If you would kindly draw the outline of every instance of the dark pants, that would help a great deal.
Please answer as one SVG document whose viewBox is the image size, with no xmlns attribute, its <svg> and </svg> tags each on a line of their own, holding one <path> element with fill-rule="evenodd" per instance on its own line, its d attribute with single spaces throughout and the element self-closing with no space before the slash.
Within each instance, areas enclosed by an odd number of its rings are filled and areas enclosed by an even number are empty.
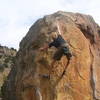
<svg viewBox="0 0 100 100">
<path fill-rule="evenodd" d="M 70 51 L 68 47 L 64 47 L 62 46 L 61 48 L 60 46 L 54 55 L 53 59 L 54 57 L 54 60 L 60 60 L 63 55 L 65 55 L 69 61 L 72 56 L 72 53 Z"/>
</svg>

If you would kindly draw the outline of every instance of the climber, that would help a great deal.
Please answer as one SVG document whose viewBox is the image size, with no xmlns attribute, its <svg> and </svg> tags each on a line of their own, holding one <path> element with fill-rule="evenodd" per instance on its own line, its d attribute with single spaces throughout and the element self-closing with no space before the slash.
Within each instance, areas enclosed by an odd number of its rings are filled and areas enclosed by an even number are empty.
<svg viewBox="0 0 100 100">
<path fill-rule="evenodd" d="M 60 30 L 59 31 L 59 27 L 57 24 L 57 28 L 56 28 L 52 31 L 47 34 L 50 34 L 50 38 L 51 37 L 53 41 L 50 43 L 39 49 L 41 51 L 45 50 L 52 47 L 53 46 L 57 48 L 58 49 L 54 55 L 53 59 L 54 59 L 51 65 L 52 66 L 53 66 L 55 62 L 60 60 L 63 55 L 67 55 L 66 56 L 69 62 L 70 58 L 71 60 L 72 55 L 71 50 L 70 52 L 69 47 L 67 43 L 62 36 Z"/>
<path fill-rule="evenodd" d="M 51 67 L 54 67 L 52 66 L 56 63 L 55 62 L 60 60 L 63 55 L 65 55 L 67 57 L 68 61 L 62 74 L 59 80 L 62 78 L 65 73 L 68 66 L 73 55 L 74 56 L 73 54 L 72 56 L 71 50 L 70 52 L 69 45 L 71 45 L 67 43 L 62 36 L 61 32 L 60 31 L 59 26 L 57 23 L 57 27 L 55 27 L 52 31 L 48 32 L 48 33 L 52 39 L 53 41 L 51 43 L 47 44 L 43 47 L 39 49 L 40 51 L 47 50 L 47 49 L 52 47 L 53 46 L 57 48 L 58 49 L 55 53 L 53 58 L 53 62 L 51 63 Z M 76 69 L 80 77 L 84 80 L 85 80 L 81 75 L 78 70 L 79 69 Z M 50 76 L 46 75 L 43 76 L 46 78 L 50 78 Z"/>
</svg>

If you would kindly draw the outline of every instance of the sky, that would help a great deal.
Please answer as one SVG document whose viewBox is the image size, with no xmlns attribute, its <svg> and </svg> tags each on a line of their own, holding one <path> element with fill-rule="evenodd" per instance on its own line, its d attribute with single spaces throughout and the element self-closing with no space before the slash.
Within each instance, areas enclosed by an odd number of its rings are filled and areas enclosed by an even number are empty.
<svg viewBox="0 0 100 100">
<path fill-rule="evenodd" d="M 100 26 L 100 12 L 99 14 L 100 8 L 100 0 L 0 0 L 0 44 L 5 46 L 12 47 L 17 49 L 19 48 L 19 44 L 22 39 L 27 33 L 29 29 L 34 23 L 36 20 L 46 15 L 51 14 L 60 10 L 61 11 L 72 12 L 77 13 L 75 12 L 91 15 L 93 17 L 97 24 L 98 23 Z"/>
</svg>

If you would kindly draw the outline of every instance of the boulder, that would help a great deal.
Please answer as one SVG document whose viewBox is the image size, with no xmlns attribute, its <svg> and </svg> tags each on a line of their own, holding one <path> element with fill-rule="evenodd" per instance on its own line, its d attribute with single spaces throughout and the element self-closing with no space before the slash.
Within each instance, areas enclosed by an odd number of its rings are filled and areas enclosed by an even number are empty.
<svg viewBox="0 0 100 100">
<path fill-rule="evenodd" d="M 6 100 L 100 100 L 100 78 L 99 80 L 100 75 L 99 70 L 100 72 L 100 29 L 99 25 L 95 23 L 94 19 L 89 15 L 87 15 L 76 13 L 75 13 L 59 11 L 55 13 L 50 15 L 45 16 L 37 21 L 36 21 L 34 25 L 32 25 L 27 34 L 22 40 L 20 44 L 20 48 L 16 56 L 15 66 L 12 69 L 9 75 L 7 80 L 4 85 L 2 89 L 3 93 L 3 99 Z M 67 56 L 63 56 L 60 61 L 56 61 L 56 62 L 52 67 L 51 64 L 53 60 L 53 56 L 57 49 L 53 47 L 48 49 L 47 51 L 41 51 L 38 49 L 42 47 L 46 44 L 49 44 L 52 40 L 50 34 L 47 34 L 51 32 L 56 28 L 58 24 L 59 28 L 59 29 L 63 37 L 68 43 L 73 56 L 66 69 L 66 65 L 68 61 L 66 57 Z M 64 70 L 66 72 L 63 74 Z"/>
</svg>

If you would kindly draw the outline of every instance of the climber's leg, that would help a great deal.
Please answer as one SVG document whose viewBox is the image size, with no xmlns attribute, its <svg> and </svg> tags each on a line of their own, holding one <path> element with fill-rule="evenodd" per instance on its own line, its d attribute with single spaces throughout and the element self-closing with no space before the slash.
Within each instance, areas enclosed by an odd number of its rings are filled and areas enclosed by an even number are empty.
<svg viewBox="0 0 100 100">
<path fill-rule="evenodd" d="M 63 47 L 62 50 L 63 48 L 63 53 L 66 57 L 68 61 L 67 62 L 66 67 L 65 65 L 65 70 L 63 71 L 62 76 L 64 75 L 66 71 L 68 66 L 69 66 L 70 61 L 72 57 L 72 54 L 68 47 Z"/>
<path fill-rule="evenodd" d="M 61 48 L 63 49 L 64 56 L 65 54 L 68 60 L 72 57 L 72 53 L 70 49 L 68 49 L 70 48 L 66 46 L 66 47 Z"/>
<path fill-rule="evenodd" d="M 60 60 L 63 55 L 63 50 L 62 52 L 61 48 L 58 48 L 58 49 L 55 53 L 53 57 L 53 60 L 51 64 L 50 71 L 50 75 L 52 71 L 52 69 L 53 69 L 56 62 Z"/>
<path fill-rule="evenodd" d="M 55 53 L 53 57 L 53 60 L 51 64 L 52 67 L 52 69 L 56 61 L 60 61 L 62 56 L 63 56 L 63 52 L 61 48 L 59 48 Z"/>
<path fill-rule="evenodd" d="M 54 60 L 59 61 L 60 61 L 62 56 L 63 56 L 63 50 L 61 46 L 59 49 L 58 47 L 58 49 L 55 53 L 53 57 Z"/>
</svg>

